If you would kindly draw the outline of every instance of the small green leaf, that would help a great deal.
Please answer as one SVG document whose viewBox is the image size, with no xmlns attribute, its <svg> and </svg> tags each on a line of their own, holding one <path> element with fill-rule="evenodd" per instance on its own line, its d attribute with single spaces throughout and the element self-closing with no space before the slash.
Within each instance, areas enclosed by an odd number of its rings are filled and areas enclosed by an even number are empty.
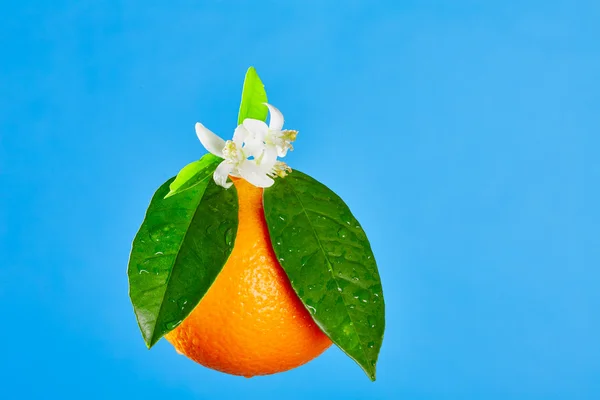
<svg viewBox="0 0 600 400">
<path fill-rule="evenodd" d="M 384 302 L 380 278 L 372 251 L 365 233 L 342 199 L 325 186 L 307 175 L 295 170 L 285 178 L 275 180 L 275 184 L 263 192 L 264 209 L 273 248 L 295 291 L 316 322 L 335 344 L 359 364 L 371 379 L 375 380 L 376 363 L 383 338 L 385 321 L 384 316 Z"/>
<path fill-rule="evenodd" d="M 165 198 L 173 178 L 162 185 L 153 196 L 144 220 L 133 242 L 128 268 L 129 292 L 136 316 L 146 344 L 150 348 L 164 335 L 181 323 L 201 300 L 226 262 L 233 248 L 238 226 L 238 202 L 235 187 L 225 189 L 216 185 L 210 174 L 197 184 L 173 197 Z"/>
<path fill-rule="evenodd" d="M 193 162 L 187 165 L 183 168 L 180 171 L 173 182 L 169 186 L 170 190 L 164 198 L 167 198 L 186 190 L 204 181 L 208 176 L 212 176 L 215 169 L 222 160 L 222 159 L 212 154 L 209 153 L 204 155 L 201 159 Z"/>
<path fill-rule="evenodd" d="M 242 124 L 245 118 L 249 118 L 266 121 L 268 113 L 268 109 L 263 103 L 267 103 L 267 95 L 264 86 L 257 73 L 254 67 L 250 67 L 247 71 L 243 86 L 242 96 L 238 118 L 238 125 Z"/>
</svg>

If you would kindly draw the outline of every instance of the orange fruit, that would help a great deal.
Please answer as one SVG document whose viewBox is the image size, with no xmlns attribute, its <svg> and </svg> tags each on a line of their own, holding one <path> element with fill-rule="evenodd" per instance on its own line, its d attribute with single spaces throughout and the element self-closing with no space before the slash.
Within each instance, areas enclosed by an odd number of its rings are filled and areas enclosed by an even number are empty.
<svg viewBox="0 0 600 400">
<path fill-rule="evenodd" d="M 262 198 L 263 189 L 256 187 L 241 179 L 233 179 L 239 197 L 239 226 L 233 250 L 226 264 L 204 297 L 187 318 L 176 328 L 166 335 L 166 339 L 175 347 L 178 352 L 207 367 L 231 374 L 249 377 L 277 373 L 297 367 L 315 358 L 331 345 L 331 341 L 314 322 L 291 286 L 288 278 L 273 252 L 263 211 Z"/>
</svg>

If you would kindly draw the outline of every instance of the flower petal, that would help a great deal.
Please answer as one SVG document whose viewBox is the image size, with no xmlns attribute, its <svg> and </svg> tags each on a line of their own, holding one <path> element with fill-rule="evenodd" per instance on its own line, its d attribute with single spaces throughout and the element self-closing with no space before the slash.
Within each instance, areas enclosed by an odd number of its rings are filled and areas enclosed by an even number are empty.
<svg viewBox="0 0 600 400">
<path fill-rule="evenodd" d="M 243 178 L 253 185 L 257 187 L 265 188 L 273 185 L 274 181 L 272 178 L 268 177 L 254 161 L 250 160 L 246 160 L 239 168 L 239 172 L 242 178 Z"/>
<path fill-rule="evenodd" d="M 250 135 L 250 134 L 246 128 L 241 124 L 236 127 L 236 128 L 233 135 L 233 141 L 238 147 L 242 147 L 243 142 L 247 140 Z"/>
<path fill-rule="evenodd" d="M 282 158 L 284 158 L 286 156 L 288 149 L 287 147 L 278 147 L 277 150 L 277 155 Z"/>
<path fill-rule="evenodd" d="M 201 124 L 197 122 L 195 126 L 196 133 L 200 141 L 205 148 L 211 153 L 219 157 L 223 157 L 222 151 L 225 146 L 225 141 L 208 129 Z"/>
<path fill-rule="evenodd" d="M 265 147 L 265 143 L 261 140 L 257 139 L 248 139 L 244 144 L 243 151 L 246 158 L 250 157 L 254 157 L 256 159 L 260 157 L 263 152 Z"/>
<path fill-rule="evenodd" d="M 284 124 L 284 118 L 281 112 L 275 107 L 267 103 L 263 103 L 268 107 L 270 114 L 269 130 L 281 130 Z"/>
<path fill-rule="evenodd" d="M 269 174 L 271 172 L 277 161 L 278 149 L 274 146 L 265 146 L 262 156 L 259 159 L 259 167 L 265 174 Z"/>
<path fill-rule="evenodd" d="M 224 161 L 218 165 L 213 174 L 213 178 L 215 183 L 227 189 L 232 186 L 232 182 L 227 182 L 228 176 L 234 169 L 234 165 Z"/>
<path fill-rule="evenodd" d="M 253 119 L 248 118 L 243 121 L 243 125 L 248 131 L 251 137 L 260 140 L 264 140 L 265 136 L 266 136 L 268 131 L 268 127 L 265 122 L 259 120 Z"/>
</svg>

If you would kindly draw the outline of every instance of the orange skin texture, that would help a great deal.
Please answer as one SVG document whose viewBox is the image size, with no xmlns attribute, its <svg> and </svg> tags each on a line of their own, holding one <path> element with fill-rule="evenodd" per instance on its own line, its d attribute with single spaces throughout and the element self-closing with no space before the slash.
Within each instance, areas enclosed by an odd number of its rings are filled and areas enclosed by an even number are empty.
<svg viewBox="0 0 600 400">
<path fill-rule="evenodd" d="M 331 345 L 331 341 L 314 322 L 291 286 L 289 280 L 273 252 L 263 211 L 262 198 L 263 189 L 256 187 L 241 179 L 233 179 L 239 197 L 239 226 L 233 251 L 221 272 L 202 300 L 185 320 L 165 337 L 180 353 L 209 368 L 235 375 L 248 377 L 271 374 L 295 368 L 317 357 Z"/>
</svg>

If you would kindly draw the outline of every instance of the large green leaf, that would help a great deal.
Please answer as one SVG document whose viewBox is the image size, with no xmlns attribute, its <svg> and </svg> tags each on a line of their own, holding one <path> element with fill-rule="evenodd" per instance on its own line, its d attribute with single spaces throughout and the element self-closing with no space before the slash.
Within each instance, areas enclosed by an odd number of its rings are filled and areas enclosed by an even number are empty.
<svg viewBox="0 0 600 400">
<path fill-rule="evenodd" d="M 376 363 L 384 332 L 384 302 L 381 283 L 374 257 L 365 233 L 342 199 L 324 185 L 297 170 L 284 178 L 275 180 L 275 184 L 264 191 L 264 211 L 274 250 L 294 289 L 316 322 L 332 341 L 359 364 L 371 379 L 375 380 Z"/>
<path fill-rule="evenodd" d="M 206 153 L 202 158 L 187 165 L 183 168 L 180 171 L 173 182 L 169 186 L 169 191 L 165 198 L 167 198 L 186 190 L 198 184 L 203 182 L 214 173 L 215 169 L 222 160 L 222 159 L 212 154 Z"/>
<path fill-rule="evenodd" d="M 238 226 L 238 206 L 237 193 L 234 186 L 227 190 L 215 184 L 210 174 L 193 187 L 174 196 L 164 199 L 174 178 L 161 185 L 153 197 L 142 225 L 133 242 L 128 269 L 130 295 L 141 331 L 148 347 L 152 346 L 164 335 L 179 325 L 201 300 L 226 262 L 233 248 Z"/>
<path fill-rule="evenodd" d="M 254 67 L 250 67 L 247 71 L 244 82 L 241 101 L 238 118 L 238 125 L 242 123 L 247 118 L 258 119 L 256 120 L 266 121 L 268 113 L 268 109 L 263 103 L 267 103 L 267 95 L 264 86 L 257 73 Z"/>
</svg>

